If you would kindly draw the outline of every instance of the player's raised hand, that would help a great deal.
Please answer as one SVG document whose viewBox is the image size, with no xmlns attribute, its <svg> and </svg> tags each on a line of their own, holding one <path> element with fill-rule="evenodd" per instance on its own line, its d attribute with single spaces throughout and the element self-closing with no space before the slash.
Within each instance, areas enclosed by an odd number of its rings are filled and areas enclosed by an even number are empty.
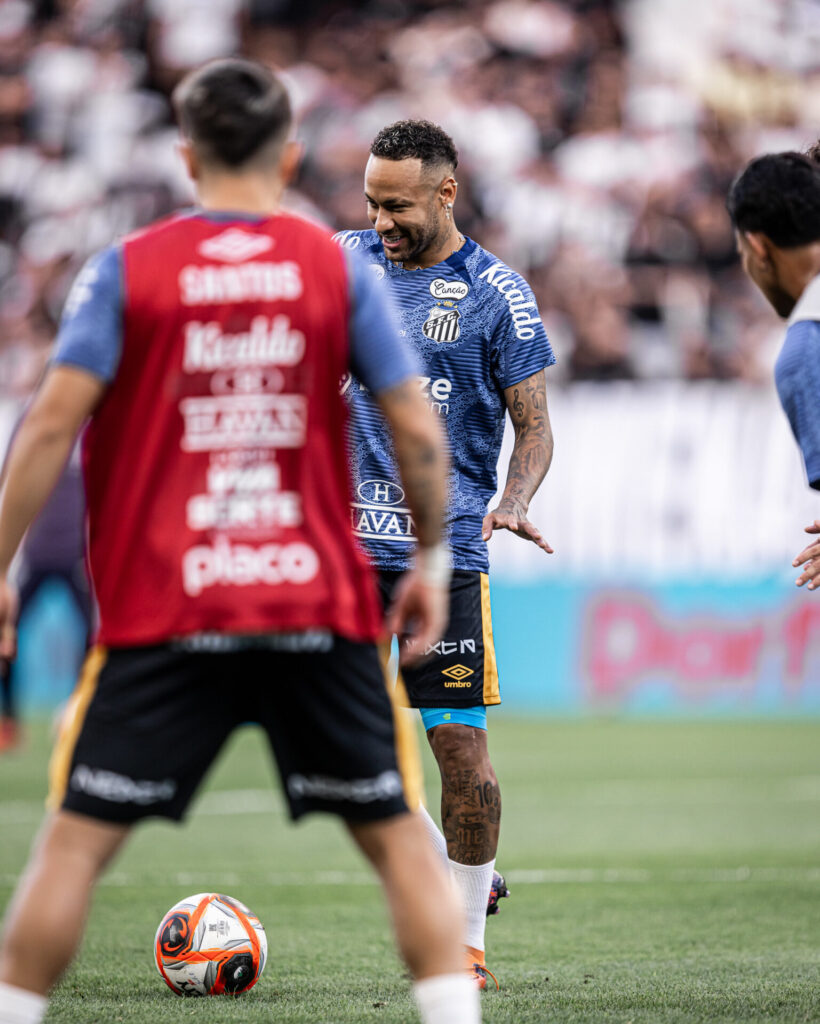
<svg viewBox="0 0 820 1024">
<path fill-rule="evenodd" d="M 505 529 L 526 540 L 531 541 L 548 554 L 554 553 L 552 548 L 534 524 L 529 520 L 523 507 L 511 502 L 502 501 L 496 509 L 492 510 L 484 517 L 482 531 L 482 539 L 487 542 L 491 537 L 494 530 Z"/>
<path fill-rule="evenodd" d="M 792 563 L 793 567 L 803 566 L 802 572 L 796 581 L 797 586 L 802 586 L 808 582 L 808 589 L 813 590 L 820 586 L 820 542 L 814 542 L 804 548 L 795 558 Z M 812 535 L 820 534 L 820 519 L 805 528 L 805 532 Z"/>
</svg>

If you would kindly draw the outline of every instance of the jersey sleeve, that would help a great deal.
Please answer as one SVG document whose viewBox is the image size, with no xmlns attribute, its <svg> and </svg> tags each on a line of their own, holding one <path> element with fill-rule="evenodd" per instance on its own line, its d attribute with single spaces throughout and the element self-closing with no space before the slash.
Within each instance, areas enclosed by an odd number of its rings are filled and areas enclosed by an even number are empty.
<svg viewBox="0 0 820 1024">
<path fill-rule="evenodd" d="M 344 249 L 351 251 L 358 249 L 362 243 L 363 233 L 355 230 L 343 230 L 333 234 L 333 240 Z"/>
<path fill-rule="evenodd" d="M 399 336 L 396 315 L 385 289 L 378 281 L 364 260 L 345 249 L 344 254 L 347 267 L 350 293 L 350 358 L 352 374 L 374 395 L 396 386 L 409 378 L 420 375 L 421 371 L 414 352 Z"/>
<path fill-rule="evenodd" d="M 812 488 L 820 490 L 820 323 L 812 321 L 802 321 L 794 324 L 788 329 L 785 342 L 776 366 L 776 381 L 779 397 L 801 451 L 809 484 Z"/>
<path fill-rule="evenodd" d="M 534 295 L 528 284 L 518 274 L 512 274 L 504 283 L 504 290 L 497 286 L 503 297 L 504 301 L 493 331 L 492 342 L 492 362 L 494 375 L 500 387 L 504 389 L 512 386 L 553 364 L 556 360 L 543 325 Z"/>
<path fill-rule="evenodd" d="M 116 375 L 121 355 L 123 327 L 123 295 L 121 251 L 112 246 L 91 257 L 86 263 L 75 280 L 65 303 L 51 364 L 75 366 L 85 370 L 110 383 Z"/>
</svg>

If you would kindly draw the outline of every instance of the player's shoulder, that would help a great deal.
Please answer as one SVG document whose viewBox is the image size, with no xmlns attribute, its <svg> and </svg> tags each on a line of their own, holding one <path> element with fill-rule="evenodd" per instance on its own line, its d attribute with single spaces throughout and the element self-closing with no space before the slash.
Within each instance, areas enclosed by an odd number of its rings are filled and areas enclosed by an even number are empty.
<svg viewBox="0 0 820 1024">
<path fill-rule="evenodd" d="M 216 231 L 226 250 L 236 257 L 244 251 L 237 237 L 266 231 L 273 235 L 287 235 L 311 246 L 335 250 L 330 229 L 322 223 L 288 211 L 280 211 L 270 216 L 257 219 L 247 219 L 240 215 L 234 216 L 209 213 L 198 208 L 190 208 L 169 215 L 130 233 L 122 239 L 123 245 L 145 242 L 158 244 L 197 234 L 204 229 L 211 232 Z"/>
<path fill-rule="evenodd" d="M 466 258 L 465 263 L 473 288 L 473 296 L 489 314 L 491 324 L 497 329 L 502 329 L 508 338 L 515 337 L 518 341 L 535 343 L 542 348 L 545 361 L 543 365 L 551 365 L 555 360 L 548 343 L 535 296 L 525 278 L 492 253 L 477 245 Z"/>
<path fill-rule="evenodd" d="M 530 286 L 522 275 L 492 253 L 477 244 L 466 261 L 466 268 L 475 284 L 490 294 L 495 293 L 501 296 L 508 302 L 510 293 L 516 291 L 522 294 L 530 292 Z"/>
<path fill-rule="evenodd" d="M 67 294 L 62 313 L 63 323 L 72 320 L 80 310 L 94 300 L 112 292 L 119 296 L 121 287 L 121 246 L 119 242 L 114 242 L 90 255 L 78 272 Z"/>
<path fill-rule="evenodd" d="M 802 371 L 808 361 L 816 362 L 820 356 L 820 320 L 800 319 L 790 324 L 787 329 L 783 345 L 779 354 L 776 366 L 776 374 L 781 375 Z"/>
<path fill-rule="evenodd" d="M 378 233 L 370 228 L 366 230 L 342 230 L 333 235 L 333 241 L 346 250 L 359 252 L 364 255 L 381 255 L 383 252 Z"/>
<path fill-rule="evenodd" d="M 290 232 L 301 240 L 324 247 L 331 247 L 335 249 L 333 242 L 333 235 L 329 227 L 323 223 L 302 214 L 289 211 L 280 211 L 271 221 L 271 227 Z"/>
<path fill-rule="evenodd" d="M 174 213 L 136 229 L 122 236 L 119 242 L 120 246 L 124 247 L 140 243 L 167 235 L 171 232 L 182 230 L 189 224 L 192 216 L 188 211 Z"/>
<path fill-rule="evenodd" d="M 790 324 L 787 329 L 783 348 L 783 352 L 793 357 L 800 357 L 820 354 L 820 320 L 811 320 L 807 319 L 797 321 Z"/>
</svg>

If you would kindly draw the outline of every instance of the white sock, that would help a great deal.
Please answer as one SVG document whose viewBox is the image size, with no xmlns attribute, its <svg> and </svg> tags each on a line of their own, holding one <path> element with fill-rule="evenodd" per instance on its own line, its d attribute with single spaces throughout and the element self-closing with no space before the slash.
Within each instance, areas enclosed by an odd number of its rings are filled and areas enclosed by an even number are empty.
<svg viewBox="0 0 820 1024">
<path fill-rule="evenodd" d="M 472 978 L 464 974 L 437 975 L 415 982 L 413 988 L 423 1024 L 480 1024 L 481 1018 L 478 988 Z"/>
<path fill-rule="evenodd" d="M 449 862 L 452 876 L 462 897 L 466 918 L 466 927 L 465 944 L 483 951 L 485 947 L 485 933 L 487 905 L 491 888 L 495 859 L 483 865 L 473 866 L 466 865 L 450 860 Z"/>
<path fill-rule="evenodd" d="M 449 863 L 446 840 L 443 834 L 425 807 L 422 804 L 419 808 L 419 813 L 428 834 L 437 852 L 440 856 L 445 864 L 449 866 Z"/>
<path fill-rule="evenodd" d="M 46 997 L 23 989 L 0 982 L 0 1024 L 39 1024 L 43 1019 L 47 1004 Z"/>
</svg>

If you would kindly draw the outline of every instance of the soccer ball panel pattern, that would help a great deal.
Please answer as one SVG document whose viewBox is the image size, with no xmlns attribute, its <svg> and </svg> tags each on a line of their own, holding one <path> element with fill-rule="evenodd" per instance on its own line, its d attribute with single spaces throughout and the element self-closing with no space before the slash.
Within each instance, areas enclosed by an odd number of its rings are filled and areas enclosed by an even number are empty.
<svg viewBox="0 0 820 1024">
<path fill-rule="evenodd" d="M 154 943 L 155 963 L 161 976 L 171 990 L 180 995 L 238 995 L 251 989 L 262 974 L 267 957 L 267 941 L 264 928 L 258 918 L 241 902 L 231 897 L 214 893 L 201 893 L 183 899 L 168 911 L 159 924 Z"/>
</svg>

